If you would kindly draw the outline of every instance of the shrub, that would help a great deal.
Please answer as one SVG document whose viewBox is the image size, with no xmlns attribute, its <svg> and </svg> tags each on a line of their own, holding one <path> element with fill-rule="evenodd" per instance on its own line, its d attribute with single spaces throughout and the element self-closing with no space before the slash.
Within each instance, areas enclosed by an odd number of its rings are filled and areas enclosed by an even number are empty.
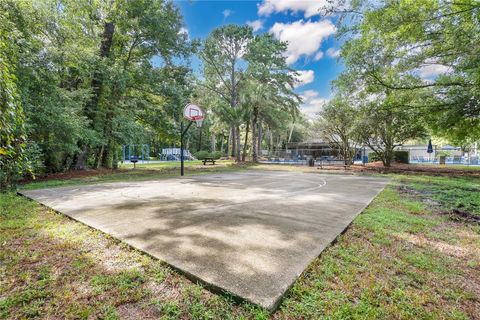
<svg viewBox="0 0 480 320">
<path fill-rule="evenodd" d="M 220 159 L 223 155 L 221 151 L 216 151 L 211 153 L 211 157 L 215 159 L 215 160 Z"/>
<path fill-rule="evenodd" d="M 203 150 L 196 152 L 194 155 L 197 159 L 202 160 L 206 158 L 211 157 L 209 152 L 204 150 Z"/>
<path fill-rule="evenodd" d="M 449 157 L 453 156 L 453 152 L 452 151 L 440 150 L 441 151 L 437 151 L 436 154 L 438 156 L 444 156 Z"/>
<path fill-rule="evenodd" d="M 396 150 L 398 151 L 394 151 L 393 160 L 395 162 L 400 163 L 404 163 L 408 164 L 409 162 L 409 153 L 408 151 L 400 150 Z M 368 160 L 369 162 L 373 162 L 382 161 L 380 157 L 375 153 L 374 154 L 373 152 L 368 154 Z"/>
<path fill-rule="evenodd" d="M 404 150 L 396 150 L 398 151 L 394 151 L 394 161 L 398 163 L 403 163 L 408 164 L 409 162 L 409 152 Z"/>
<path fill-rule="evenodd" d="M 368 162 L 374 162 L 381 161 L 380 157 L 375 153 L 373 152 L 368 154 Z"/>
</svg>

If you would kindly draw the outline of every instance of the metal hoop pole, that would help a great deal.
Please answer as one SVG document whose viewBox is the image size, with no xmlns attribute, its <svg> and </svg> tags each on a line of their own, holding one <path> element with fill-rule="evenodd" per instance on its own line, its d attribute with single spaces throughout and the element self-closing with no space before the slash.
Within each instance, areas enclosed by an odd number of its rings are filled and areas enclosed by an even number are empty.
<svg viewBox="0 0 480 320">
<path fill-rule="evenodd" d="M 190 127 L 192 123 L 191 121 L 186 128 L 184 129 L 184 125 L 182 121 L 181 123 L 181 151 L 180 155 L 181 161 L 181 176 L 184 176 L 184 137 L 186 133 Z"/>
</svg>

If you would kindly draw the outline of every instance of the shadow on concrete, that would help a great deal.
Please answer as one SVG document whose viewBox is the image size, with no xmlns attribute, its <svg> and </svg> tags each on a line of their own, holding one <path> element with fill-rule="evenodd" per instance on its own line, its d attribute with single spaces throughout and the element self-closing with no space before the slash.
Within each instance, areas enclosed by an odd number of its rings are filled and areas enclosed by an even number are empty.
<svg viewBox="0 0 480 320">
<path fill-rule="evenodd" d="M 112 235 L 168 263 L 186 274 L 207 284 L 212 288 L 221 289 L 272 310 L 277 306 L 284 293 L 310 262 L 338 235 L 384 186 L 388 180 L 351 176 L 264 172 L 204 175 L 191 178 L 131 183 L 121 183 L 69 188 L 33 192 L 27 195 L 76 219 Z"/>
</svg>

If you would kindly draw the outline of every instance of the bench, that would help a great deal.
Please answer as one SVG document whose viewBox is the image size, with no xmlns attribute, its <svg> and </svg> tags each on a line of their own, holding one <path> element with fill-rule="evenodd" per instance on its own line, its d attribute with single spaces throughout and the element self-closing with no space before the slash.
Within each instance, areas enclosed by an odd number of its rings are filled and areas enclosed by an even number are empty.
<svg viewBox="0 0 480 320">
<path fill-rule="evenodd" d="M 214 166 L 215 164 L 215 159 L 213 158 L 204 158 L 203 161 L 203 165 L 206 165 L 207 162 L 212 163 Z"/>
</svg>

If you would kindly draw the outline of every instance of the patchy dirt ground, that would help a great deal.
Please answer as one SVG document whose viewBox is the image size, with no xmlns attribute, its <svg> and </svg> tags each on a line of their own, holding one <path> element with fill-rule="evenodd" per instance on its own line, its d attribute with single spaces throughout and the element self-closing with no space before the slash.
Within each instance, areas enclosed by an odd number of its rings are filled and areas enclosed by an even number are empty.
<svg viewBox="0 0 480 320">
<path fill-rule="evenodd" d="M 351 170 L 358 172 L 367 172 L 390 173 L 413 174 L 447 176 L 471 176 L 480 177 L 480 170 L 474 168 L 470 169 L 466 168 L 451 167 L 445 166 L 416 165 L 410 164 L 399 164 L 395 163 L 390 167 L 384 167 L 381 162 L 376 162 L 374 163 L 370 163 L 365 166 L 359 165 L 355 165 L 351 166 Z"/>
<path fill-rule="evenodd" d="M 337 164 L 333 165 L 327 165 L 311 167 L 303 165 L 281 164 L 263 164 L 257 165 L 258 169 L 279 170 L 314 172 L 322 172 L 363 173 L 372 173 L 387 174 L 391 173 L 398 174 L 444 176 L 450 176 L 455 177 L 461 176 L 480 177 L 480 167 L 454 166 L 434 166 L 426 165 L 398 164 L 394 163 L 391 167 L 384 167 L 381 161 L 364 165 L 356 165 L 346 166 Z"/>
</svg>

